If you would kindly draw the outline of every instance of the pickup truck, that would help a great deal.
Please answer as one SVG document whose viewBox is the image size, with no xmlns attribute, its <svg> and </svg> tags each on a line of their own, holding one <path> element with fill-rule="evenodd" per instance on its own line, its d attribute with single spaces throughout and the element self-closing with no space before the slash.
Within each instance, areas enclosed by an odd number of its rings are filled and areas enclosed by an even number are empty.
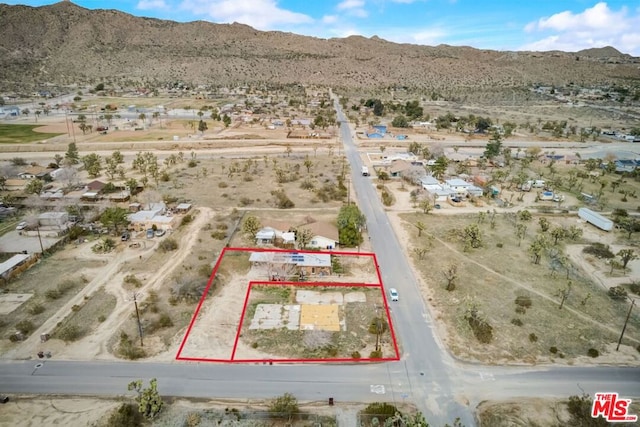
<svg viewBox="0 0 640 427">
<path fill-rule="evenodd" d="M 362 166 L 362 176 L 369 176 L 369 171 L 367 166 Z"/>
</svg>

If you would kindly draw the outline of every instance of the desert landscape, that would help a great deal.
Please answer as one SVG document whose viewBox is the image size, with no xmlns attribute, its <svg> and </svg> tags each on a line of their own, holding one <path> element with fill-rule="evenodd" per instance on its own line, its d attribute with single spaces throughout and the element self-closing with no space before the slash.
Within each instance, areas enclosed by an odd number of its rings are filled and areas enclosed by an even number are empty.
<svg viewBox="0 0 640 427">
<path fill-rule="evenodd" d="M 398 338 L 394 322 L 403 301 L 390 301 L 390 288 L 405 286 L 379 272 L 369 224 L 388 221 L 400 244 L 426 308 L 425 321 L 452 362 L 469 366 L 554 367 L 640 367 L 640 260 L 638 250 L 640 174 L 635 138 L 640 138 L 636 58 L 608 48 L 556 54 L 524 52 L 517 55 L 465 48 L 398 45 L 356 36 L 324 42 L 294 34 L 256 33 L 247 26 L 159 21 L 156 26 L 116 11 L 104 25 L 104 13 L 63 2 L 44 8 L 0 5 L 0 13 L 13 27 L 3 26 L 1 47 L 15 54 L 0 58 L 0 176 L 2 277 L 0 281 L 0 360 L 66 361 L 267 364 L 309 363 L 376 364 L 407 359 L 407 343 Z M 9 395 L 11 404 L 0 407 L 0 425 L 116 425 L 134 396 L 123 381 L 121 398 Z M 273 425 L 292 422 L 268 415 L 276 400 L 168 399 L 158 425 Z M 579 414 L 575 398 L 515 398 L 508 401 L 484 401 L 472 409 L 478 426 L 573 425 Z M 297 425 L 376 425 L 365 403 L 339 402 L 336 406 L 301 401 Z M 115 44 L 134 22 L 138 27 L 140 46 L 114 53 L 108 61 L 94 53 L 98 33 L 103 47 Z M 180 69 L 164 55 L 186 55 L 201 50 L 199 37 L 187 49 L 181 42 L 204 30 L 217 36 L 206 41 L 208 54 Z M 373 188 L 383 208 L 375 218 L 362 215 L 362 182 Z M 51 28 L 48 38 L 17 39 L 26 16 Z M 48 40 L 61 33 L 81 42 L 83 55 L 73 55 Z M 405 402 L 405 394 L 393 405 L 407 415 L 421 409 L 421 402 Z M 154 70 L 154 80 L 131 78 L 132 56 L 136 67 Z M 67 15 L 94 24 L 61 29 Z M 390 66 L 396 55 L 416 57 L 409 67 Z M 355 168 L 346 134 L 352 135 L 358 164 Z M 599 219 L 593 223 L 582 214 L 585 208 Z M 236 55 L 249 47 L 261 55 Z M 44 89 L 42 69 L 53 82 Z M 341 121 L 334 102 L 340 105 L 346 121 Z M 19 73 L 23 83 L 7 86 Z"/>
</svg>

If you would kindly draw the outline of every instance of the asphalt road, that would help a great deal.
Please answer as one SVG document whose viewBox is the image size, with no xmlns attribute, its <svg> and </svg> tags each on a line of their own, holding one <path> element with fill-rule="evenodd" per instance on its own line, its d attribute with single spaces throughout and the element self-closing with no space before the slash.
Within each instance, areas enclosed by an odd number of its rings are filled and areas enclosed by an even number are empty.
<svg viewBox="0 0 640 427">
<path fill-rule="evenodd" d="M 172 363 L 95 361 L 89 362 L 45 360 L 40 364 L 38 360 L 0 362 L 0 393 L 68 394 L 81 395 L 127 395 L 126 386 L 129 381 L 140 378 L 158 378 L 160 393 L 170 396 L 220 398 L 270 398 L 289 391 L 302 400 L 322 401 L 332 397 L 338 402 L 413 402 L 421 409 L 432 426 L 441 426 L 459 416 L 467 427 L 475 425 L 472 412 L 476 405 L 483 400 L 522 397 L 564 397 L 585 392 L 592 395 L 598 391 L 615 391 L 628 398 L 640 397 L 640 369 L 609 367 L 545 367 L 541 368 L 488 366 L 463 364 L 452 359 L 438 340 L 433 328 L 430 314 L 424 304 L 413 275 L 370 179 L 360 176 L 361 161 L 347 124 L 342 124 L 341 132 L 346 154 L 352 168 L 352 180 L 359 206 L 367 219 L 367 229 L 377 256 L 385 285 L 399 289 L 400 301 L 391 303 L 393 324 L 401 349 L 402 361 L 376 364 L 335 365 L 331 364 L 306 365 L 266 364 L 238 365 L 199 363 Z M 345 119 L 338 108 L 338 119 Z"/>
</svg>

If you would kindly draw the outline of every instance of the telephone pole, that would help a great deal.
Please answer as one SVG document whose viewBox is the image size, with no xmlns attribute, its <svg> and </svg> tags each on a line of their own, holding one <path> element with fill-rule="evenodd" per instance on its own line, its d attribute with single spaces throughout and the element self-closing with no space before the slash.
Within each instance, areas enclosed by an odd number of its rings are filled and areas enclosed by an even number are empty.
<svg viewBox="0 0 640 427">
<path fill-rule="evenodd" d="M 133 300 L 135 308 L 137 320 L 140 339 L 141 347 L 143 347 L 143 331 L 141 322 L 140 318 L 139 309 L 137 303 L 137 296 L 138 296 L 137 292 L 133 292 Z"/>
<path fill-rule="evenodd" d="M 635 299 L 632 299 L 632 303 L 627 314 L 623 328 L 619 339 L 617 344 L 616 351 L 619 351 L 619 348 L 625 332 L 627 325 L 629 319 L 633 308 L 635 303 Z"/>
</svg>

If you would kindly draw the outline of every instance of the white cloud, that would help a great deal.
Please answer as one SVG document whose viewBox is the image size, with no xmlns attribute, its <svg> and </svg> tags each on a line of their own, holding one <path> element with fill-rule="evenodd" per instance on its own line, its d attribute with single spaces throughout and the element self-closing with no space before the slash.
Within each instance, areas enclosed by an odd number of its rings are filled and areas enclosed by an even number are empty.
<svg viewBox="0 0 640 427">
<path fill-rule="evenodd" d="M 150 10 L 167 9 L 168 7 L 164 0 L 140 0 L 136 6 L 136 9 L 143 10 Z"/>
<path fill-rule="evenodd" d="M 333 24 L 337 22 L 338 21 L 338 17 L 335 15 L 325 15 L 324 17 L 323 15 L 322 22 L 325 24 Z"/>
<path fill-rule="evenodd" d="M 355 17 L 364 18 L 368 16 L 368 12 L 364 8 L 365 4 L 365 0 L 344 0 L 335 7 L 339 11 L 343 11 L 348 14 Z"/>
<path fill-rule="evenodd" d="M 523 50 L 552 50 L 575 51 L 593 47 L 602 47 L 610 45 L 625 53 L 636 55 L 640 54 L 640 10 L 636 10 L 630 13 L 627 8 L 623 7 L 617 11 L 612 10 L 605 2 L 600 2 L 591 7 L 579 13 L 564 11 L 529 23 L 523 28 L 529 34 L 542 33 L 542 38 L 528 43 L 519 48 Z"/>
<path fill-rule="evenodd" d="M 237 22 L 245 24 L 261 30 L 282 29 L 278 26 L 309 23 L 313 22 L 313 18 L 307 15 L 280 8 L 275 0 L 183 0 L 180 6 L 181 9 L 187 10 L 193 14 L 205 16 L 216 22 L 223 23 Z"/>
</svg>

